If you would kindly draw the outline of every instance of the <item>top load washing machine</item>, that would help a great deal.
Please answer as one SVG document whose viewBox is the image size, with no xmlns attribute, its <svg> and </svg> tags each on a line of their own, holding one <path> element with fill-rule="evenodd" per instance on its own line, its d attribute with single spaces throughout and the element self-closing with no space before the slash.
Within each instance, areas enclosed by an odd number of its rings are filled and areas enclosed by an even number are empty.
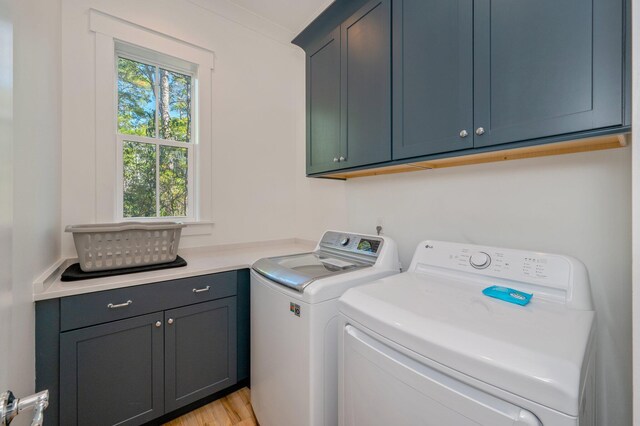
<svg viewBox="0 0 640 426">
<path fill-rule="evenodd" d="M 426 240 L 418 246 L 408 271 L 346 292 L 340 300 L 339 386 L 340 392 L 340 424 L 345 426 L 408 425 L 456 426 L 547 425 L 559 426 L 594 425 L 594 363 L 594 324 L 595 320 L 587 272 L 582 263 L 570 257 L 533 252 Z M 521 300 L 522 294 L 509 289 L 534 294 L 528 305 L 522 306 L 484 295 L 482 290 L 495 284 Z"/>
<path fill-rule="evenodd" d="M 251 402 L 258 421 L 263 426 L 318 426 L 322 425 L 333 426 L 337 424 L 337 381 L 338 299 L 347 289 L 401 272 L 396 243 L 387 237 L 327 231 L 312 253 L 262 259 L 253 264 L 251 276 Z"/>
</svg>

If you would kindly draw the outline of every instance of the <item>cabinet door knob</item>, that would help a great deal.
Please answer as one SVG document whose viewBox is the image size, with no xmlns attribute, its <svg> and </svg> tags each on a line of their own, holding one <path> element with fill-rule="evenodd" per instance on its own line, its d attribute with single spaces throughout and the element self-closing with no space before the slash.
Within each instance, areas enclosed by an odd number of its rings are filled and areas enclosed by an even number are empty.
<svg viewBox="0 0 640 426">
<path fill-rule="evenodd" d="M 459 134 L 460 137 L 463 138 L 467 137 L 468 136 L 468 132 L 465 130 L 461 130 Z"/>
<path fill-rule="evenodd" d="M 345 157 L 341 156 L 339 157 L 339 161 L 344 161 L 347 159 Z"/>
<path fill-rule="evenodd" d="M 340 161 L 339 160 L 338 157 L 334 157 L 333 161 L 336 162 Z"/>
<path fill-rule="evenodd" d="M 155 326 L 159 328 L 160 326 L 161 328 L 161 323 L 162 325 L 161 321 L 157 321 L 155 324 Z"/>
<path fill-rule="evenodd" d="M 477 128 L 475 132 L 477 136 L 478 135 L 481 135 L 485 133 L 485 129 L 482 127 L 478 127 L 480 128 Z"/>
<path fill-rule="evenodd" d="M 171 324 L 170 325 L 174 323 L 174 319 L 170 318 L 169 318 L 167 322 L 169 323 L 167 324 Z"/>
</svg>

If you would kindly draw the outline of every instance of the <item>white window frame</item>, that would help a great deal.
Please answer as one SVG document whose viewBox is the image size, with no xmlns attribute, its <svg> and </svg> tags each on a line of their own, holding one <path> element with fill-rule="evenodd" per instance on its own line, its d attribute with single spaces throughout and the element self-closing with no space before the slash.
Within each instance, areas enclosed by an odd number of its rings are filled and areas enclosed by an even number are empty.
<svg viewBox="0 0 640 426">
<path fill-rule="evenodd" d="M 199 142 L 193 146 L 198 151 L 194 159 L 194 191 L 193 218 L 180 220 L 190 226 L 183 230 L 182 236 L 197 235 L 210 235 L 213 231 L 213 139 L 213 85 L 215 53 L 209 49 L 167 34 L 165 27 L 161 32 L 108 14 L 95 9 L 89 9 L 89 30 L 95 34 L 95 145 L 89 149 L 94 150 L 95 166 L 95 222 L 112 222 L 119 219 L 123 209 L 118 207 L 118 200 L 116 183 L 118 174 L 117 111 L 117 77 L 114 51 L 119 50 L 131 54 L 130 47 L 145 50 L 145 57 L 162 51 L 162 64 L 169 58 L 171 66 L 180 68 L 183 63 L 198 65 L 193 72 L 196 77 L 196 86 L 192 100 L 196 113 L 192 135 Z M 153 218 L 144 220 L 166 220 Z"/>
<path fill-rule="evenodd" d="M 161 54 L 140 51 L 135 54 L 130 51 L 140 50 L 133 46 L 126 48 L 123 44 L 116 43 L 114 63 L 116 79 L 114 87 L 116 99 L 118 98 L 118 57 L 131 60 L 155 67 L 155 84 L 153 89 L 155 98 L 155 130 L 159 132 L 159 68 L 189 76 L 191 80 L 191 117 L 190 128 L 191 140 L 187 142 L 174 141 L 160 138 L 159 133 L 156 138 L 135 135 L 121 134 L 117 128 L 117 114 L 118 102 L 116 102 L 116 113 L 117 168 L 116 177 L 117 199 L 117 220 L 122 221 L 149 221 L 178 220 L 195 221 L 195 214 L 197 210 L 196 168 L 198 151 L 197 116 L 197 64 L 184 64 L 180 67 L 175 65 L 176 61 Z M 156 149 L 156 196 L 155 217 L 124 217 L 124 209 L 123 150 L 125 141 L 146 143 L 155 145 Z M 160 173 L 160 146 L 169 146 L 187 149 L 187 210 L 185 216 L 160 216 L 160 187 L 159 183 Z M 155 55 L 156 59 L 152 59 Z"/>
</svg>

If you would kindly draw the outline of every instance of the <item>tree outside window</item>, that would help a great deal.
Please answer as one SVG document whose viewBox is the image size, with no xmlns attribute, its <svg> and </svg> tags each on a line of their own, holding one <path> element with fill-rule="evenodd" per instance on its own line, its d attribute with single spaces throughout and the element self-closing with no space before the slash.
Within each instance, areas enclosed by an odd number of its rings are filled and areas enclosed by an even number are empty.
<svg viewBox="0 0 640 426">
<path fill-rule="evenodd" d="M 117 83 L 118 101 L 117 119 L 118 137 L 122 154 L 122 214 L 124 218 L 189 217 L 191 209 L 189 194 L 193 192 L 190 168 L 193 163 L 192 120 L 192 100 L 193 84 L 191 75 L 118 55 L 117 62 L 118 79 Z"/>
</svg>

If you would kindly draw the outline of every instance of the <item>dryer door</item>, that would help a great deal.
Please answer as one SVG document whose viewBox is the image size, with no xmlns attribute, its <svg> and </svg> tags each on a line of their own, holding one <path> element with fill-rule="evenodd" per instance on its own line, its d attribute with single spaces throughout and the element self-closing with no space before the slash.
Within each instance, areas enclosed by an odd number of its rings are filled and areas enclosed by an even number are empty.
<svg viewBox="0 0 640 426">
<path fill-rule="evenodd" d="M 472 425 L 503 426 L 523 425 L 542 426 L 535 414 L 479 390 L 408 357 L 350 325 L 346 325 L 343 330 L 343 341 L 341 389 L 340 416 L 342 426 L 413 425 L 440 426 L 450 425 L 463 426 Z"/>
</svg>

